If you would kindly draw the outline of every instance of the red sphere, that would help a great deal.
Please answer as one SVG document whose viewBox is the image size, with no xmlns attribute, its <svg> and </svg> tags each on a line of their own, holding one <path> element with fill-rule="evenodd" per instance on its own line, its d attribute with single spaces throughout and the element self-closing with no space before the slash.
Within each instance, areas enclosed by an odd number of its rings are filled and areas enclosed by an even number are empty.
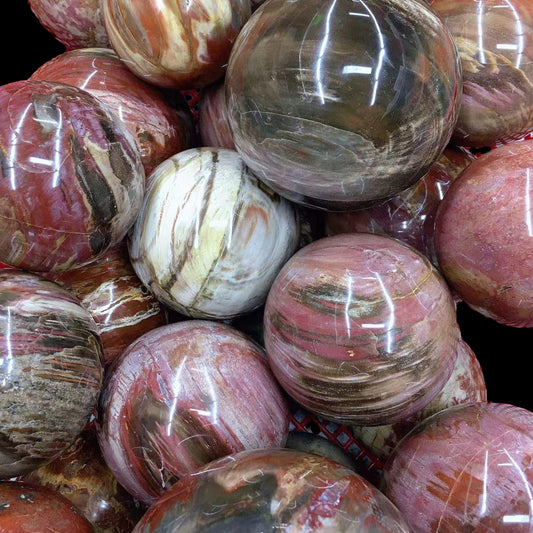
<svg viewBox="0 0 533 533">
<path fill-rule="evenodd" d="M 438 214 L 436 230 L 436 241 L 438 260 L 444 275 L 460 297 L 472 307 L 484 315 L 506 324 L 521 327 L 533 327 L 533 286 L 531 279 L 533 268 L 533 216 L 532 209 L 533 177 L 533 141 L 523 141 L 500 147 L 480 157 L 456 180 L 445 197 Z"/>
<path fill-rule="evenodd" d="M 11 482 L 0 482 L 0 532 L 5 533 L 31 533 L 49 531 L 56 533 L 94 533 L 95 531 L 93 527 L 70 502 L 58 494 L 46 488 L 34 486 L 25 483 Z"/>
<path fill-rule="evenodd" d="M 63 84 L 32 81 L 22 81 L 0 87 L 0 238 L 0 261 L 25 269 L 39 271 L 60 271 L 92 262 L 121 240 L 138 216 L 144 191 L 144 173 L 138 151 L 129 134 L 115 116 L 90 94 L 77 88 Z"/>
</svg>

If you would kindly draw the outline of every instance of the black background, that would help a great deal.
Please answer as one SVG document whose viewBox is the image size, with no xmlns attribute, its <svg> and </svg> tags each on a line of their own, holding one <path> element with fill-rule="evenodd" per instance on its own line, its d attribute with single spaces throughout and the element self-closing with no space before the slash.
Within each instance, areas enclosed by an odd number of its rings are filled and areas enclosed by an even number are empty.
<svg viewBox="0 0 533 533">
<path fill-rule="evenodd" d="M 533 378 L 530 373 L 530 360 L 533 360 L 533 331 L 503 326 L 483 317 L 471 310 L 464 304 L 460 304 L 458 310 L 458 318 L 464 338 L 478 356 L 484 371 L 490 401 L 508 403 L 533 410 L 533 399 L 531 382 Z M 26 79 L 43 63 L 64 51 L 64 47 L 51 36 L 39 23 L 24 0 L 9 0 L 3 8 L 3 27 L 0 35 L 3 60 L 0 72 L 0 84 Z"/>
</svg>

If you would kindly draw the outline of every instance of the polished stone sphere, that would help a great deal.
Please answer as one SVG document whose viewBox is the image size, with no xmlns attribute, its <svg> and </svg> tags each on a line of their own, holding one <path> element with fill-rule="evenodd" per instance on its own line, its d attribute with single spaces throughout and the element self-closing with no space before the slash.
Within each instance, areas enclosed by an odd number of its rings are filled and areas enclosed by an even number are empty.
<svg viewBox="0 0 533 533">
<path fill-rule="evenodd" d="M 293 201 L 317 207 L 340 210 L 364 207 L 393 196 L 421 178 L 436 160 L 449 140 L 457 118 L 461 81 L 459 59 L 449 33 L 431 9 L 418 0 L 368 0 L 364 2 L 348 0 L 271 0 L 263 5 L 244 27 L 233 49 L 226 78 L 226 92 L 230 121 L 236 147 L 254 173 L 278 192 Z"/>
<path fill-rule="evenodd" d="M 533 3 L 529 0 L 433 0 L 432 7 L 441 18 L 450 31 L 458 49 L 463 69 L 463 91 L 461 108 L 453 139 L 457 144 L 474 147 L 492 146 L 496 142 L 520 137 L 533 129 Z"/>
<path fill-rule="evenodd" d="M 532 456 L 533 444 L 533 413 L 513 405 L 477 403 L 446 409 L 423 422 L 401 441 L 384 470 L 385 492 L 403 513 L 413 533 L 454 532 L 478 532 L 525 533 L 533 530 L 533 512 L 531 508 L 531 484 L 533 480 Z"/>
<path fill-rule="evenodd" d="M 319 533 L 342 532 L 375 533 L 408 533 L 408 528 L 398 510 L 371 484 L 341 464 L 319 456 L 292 450 L 277 450 L 246 451 L 212 462 L 198 473 L 182 479 L 150 509 L 136 527 L 133 533 L 206 532 L 308 532 Z"/>
<path fill-rule="evenodd" d="M 409 416 L 425 406 L 437 395 L 451 375 L 457 355 L 455 348 L 459 335 L 452 298 L 442 278 L 427 259 L 410 247 L 396 240 L 377 235 L 361 233 L 331 237 L 316 241 L 296 253 L 284 266 L 270 290 L 265 309 L 264 330 L 265 345 L 272 369 L 285 390 L 305 408 L 330 420 L 361 425 L 379 425 L 393 423 Z"/>
</svg>

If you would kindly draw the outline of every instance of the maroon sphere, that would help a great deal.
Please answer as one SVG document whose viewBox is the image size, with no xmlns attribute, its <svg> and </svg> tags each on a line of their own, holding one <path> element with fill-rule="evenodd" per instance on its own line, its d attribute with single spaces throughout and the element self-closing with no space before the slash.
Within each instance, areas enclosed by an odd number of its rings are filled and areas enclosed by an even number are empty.
<svg viewBox="0 0 533 533">
<path fill-rule="evenodd" d="M 453 183 L 440 208 L 437 220 L 436 241 L 438 260 L 443 273 L 458 295 L 472 307 L 484 315 L 506 324 L 519 327 L 533 327 L 533 285 L 530 280 L 533 269 L 533 223 L 531 207 L 531 197 L 533 190 L 533 141 L 524 141 L 502 146 L 479 158 Z"/>
<path fill-rule="evenodd" d="M 413 531 L 417 533 L 450 532 L 499 532 L 520 533 L 533 531 L 533 517 L 531 487 L 533 480 L 533 413 L 511 405 L 478 403 L 450 408 L 425 420 L 401 441 L 384 470 L 386 493 L 403 513 Z"/>
<path fill-rule="evenodd" d="M 245 449 L 283 446 L 288 433 L 289 414 L 287 405 L 270 370 L 262 349 L 238 331 L 227 325 L 204 321 L 188 321 L 158 328 L 146 334 L 128 348 L 114 369 L 101 397 L 101 424 L 99 439 L 106 461 L 122 485 L 137 498 L 150 504 L 180 477 L 197 470 L 211 460 Z"/>
<path fill-rule="evenodd" d="M 190 112 L 184 101 L 177 107 L 173 107 L 161 91 L 137 78 L 111 50 L 92 48 L 64 53 L 41 66 L 32 76 L 33 80 L 60 82 L 82 88 L 97 98 L 118 116 L 133 136 L 141 155 L 146 175 L 150 174 L 155 167 L 173 155 L 189 148 L 192 144 L 193 128 Z"/>
<path fill-rule="evenodd" d="M 0 261 L 25 269 L 40 271 L 59 271 L 89 263 L 105 253 L 107 249 L 121 241 L 137 217 L 144 192 L 144 173 L 138 151 L 131 137 L 119 120 L 96 99 L 85 91 L 64 84 L 32 81 L 22 81 L 0 87 L 0 239 Z"/>
<path fill-rule="evenodd" d="M 343 235 L 319 240 L 302 249 L 288 261 L 274 282 L 266 303 L 264 328 L 265 344 L 273 371 L 285 390 L 304 407 L 326 418 L 359 425 L 377 425 L 393 423 L 414 413 L 432 400 L 450 377 L 456 358 L 455 348 L 459 335 L 452 298 L 442 278 L 427 259 L 410 247 L 396 240 L 377 235 L 360 233 Z"/>
</svg>

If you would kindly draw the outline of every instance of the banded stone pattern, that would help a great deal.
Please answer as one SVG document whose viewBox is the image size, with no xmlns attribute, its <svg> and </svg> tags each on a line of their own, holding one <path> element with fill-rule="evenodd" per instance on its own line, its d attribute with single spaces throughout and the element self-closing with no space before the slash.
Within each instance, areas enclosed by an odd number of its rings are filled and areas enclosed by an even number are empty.
<svg viewBox="0 0 533 533">
<path fill-rule="evenodd" d="M 69 50 L 90 47 L 108 47 L 109 43 L 104 24 L 100 0 L 28 0 L 30 7 L 43 26 L 49 31 Z"/>
<path fill-rule="evenodd" d="M 421 180 L 414 185 L 384 203 L 364 209 L 348 212 L 327 212 L 325 216 L 326 220 L 327 234 L 333 235 L 356 232 L 365 232 L 376 233 L 396 238 L 413 247 L 430 259 L 434 265 L 438 267 L 435 246 L 435 221 L 438 208 L 453 180 L 461 170 L 469 165 L 474 158 L 458 150 L 447 149 L 438 161 Z"/>
<path fill-rule="evenodd" d="M 60 494 L 66 498 L 81 511 L 86 518 L 94 524 L 97 533 L 130 533 L 142 515 L 140 507 L 118 482 L 107 466 L 100 452 L 94 429 L 87 429 L 57 458 L 50 463 L 24 476 L 23 480 L 29 484 L 44 486 Z"/>
<path fill-rule="evenodd" d="M 239 32 L 251 14 L 250 0 L 195 0 L 191 2 L 177 2 L 173 0 L 102 0 L 102 5 L 106 29 L 113 48 L 135 74 L 149 83 L 168 88 L 190 89 L 208 85 L 223 76 L 233 44 Z"/>
<path fill-rule="evenodd" d="M 457 352 L 457 357 L 454 369 L 449 379 L 443 388 L 435 398 L 421 410 L 408 418 L 393 425 L 366 427 L 358 426 L 352 427 L 353 434 L 369 452 L 384 462 L 388 458 L 400 440 L 419 423 L 434 414 L 456 405 L 481 402 L 487 402 L 487 391 L 481 367 L 474 353 L 464 341 L 460 340 L 456 348 Z"/>
<path fill-rule="evenodd" d="M 183 99 L 176 98 L 178 105 L 173 106 L 161 91 L 137 78 L 125 65 L 112 50 L 100 48 L 91 48 L 64 53 L 41 66 L 32 76 L 33 80 L 60 82 L 75 86 L 87 91 L 100 100 L 110 110 L 117 115 L 133 136 L 141 156 L 146 175 L 150 174 L 155 167 L 171 156 L 192 146 L 194 136 L 192 118 L 188 107 Z"/>
<path fill-rule="evenodd" d="M 55 284 L 32 274 L 12 270 L 0 271 L 0 479 L 8 478 L 26 473 L 50 461 L 67 447 L 83 429 L 94 409 L 100 392 L 102 376 L 101 349 L 96 325 L 90 315 L 75 298 Z"/>
<path fill-rule="evenodd" d="M 269 368 L 263 350 L 241 333 L 227 325 L 205 321 L 186 321 L 156 329 L 143 336 L 128 349 L 112 373 L 101 397 L 99 439 L 105 460 L 120 482 L 135 498 L 150 504 L 182 476 L 196 471 L 211 460 L 245 449 L 282 447 L 287 439 L 289 419 L 288 406 Z"/>
<path fill-rule="evenodd" d="M 144 173 L 138 151 L 131 137 L 120 121 L 91 95 L 77 88 L 57 83 L 22 81 L 0 87 L 0 261 L 28 270 L 41 271 L 59 271 L 90 263 L 122 240 L 138 215 L 144 192 Z"/>
<path fill-rule="evenodd" d="M 199 105 L 199 130 L 200 136 L 203 146 L 210 147 L 220 147 L 235 150 L 235 146 L 229 124 L 225 94 L 225 87 L 222 81 L 207 88 L 203 91 Z"/>
<path fill-rule="evenodd" d="M 491 146 L 500 141 L 516 139 L 533 130 L 533 5 L 530 0 L 484 0 L 480 2 L 473 0 L 433 0 L 432 7 L 450 30 L 460 55 L 464 79 L 461 109 L 457 125 L 453 135 L 453 142 L 465 146 L 478 147 Z"/>
<path fill-rule="evenodd" d="M 349 531 L 366 531 L 374 533 L 407 533 L 409 529 L 397 509 L 372 485 L 349 469 L 335 462 L 319 456 L 291 450 L 258 450 L 242 452 L 211 463 L 197 474 L 182 479 L 149 510 L 135 529 L 133 533 L 159 533 L 174 531 L 310 531 L 318 533 Z"/>
<path fill-rule="evenodd" d="M 400 509 L 414 533 L 428 533 L 450 531 L 491 531 L 519 533 L 531 532 L 533 525 L 533 512 L 531 508 L 531 485 L 533 481 L 532 455 L 533 445 L 533 413 L 511 405 L 480 403 L 450 408 L 424 421 L 402 441 L 385 467 L 385 492 Z"/>
<path fill-rule="evenodd" d="M 46 277 L 62 286 L 77 297 L 97 323 L 102 345 L 105 365 L 111 364 L 134 341 L 145 333 L 167 323 L 167 314 L 163 305 L 144 287 L 131 266 L 125 243 L 111 249 L 99 260 L 83 268 L 57 273 L 49 273 Z"/>
<path fill-rule="evenodd" d="M 133 267 L 144 284 L 151 289 L 158 299 L 179 312 L 192 317 L 226 319 L 251 311 L 263 304 L 273 281 L 282 266 L 295 251 L 299 240 L 299 229 L 296 215 L 290 204 L 265 187 L 252 176 L 236 152 L 219 148 L 190 149 L 176 155 L 158 167 L 150 178 L 150 183 L 140 215 L 134 227 L 129 247 Z"/>
<path fill-rule="evenodd" d="M 394 423 L 406 418 L 425 406 L 437 395 L 451 375 L 457 355 L 455 348 L 459 338 L 453 301 L 445 283 L 428 259 L 399 241 L 377 235 L 360 233 L 335 236 L 317 241 L 297 252 L 282 269 L 269 292 L 265 310 L 264 334 L 266 350 L 274 373 L 284 389 L 305 408 L 328 419 L 354 425 L 380 425 Z"/>
<path fill-rule="evenodd" d="M 95 533 L 95 529 L 68 500 L 48 489 L 17 482 L 0 482 L 0 531 L 8 533 L 20 532 L 20 533 L 45 531 L 44 527 L 55 533 Z"/>
<path fill-rule="evenodd" d="M 460 64 L 451 36 L 435 13 L 420 0 L 368 0 L 361 2 L 330 0 L 272 0 L 264 4 L 253 16 L 239 35 L 231 56 L 225 81 L 230 125 L 237 149 L 254 174 L 282 195 L 299 203 L 335 211 L 367 207 L 391 197 L 412 185 L 428 171 L 448 143 L 457 118 L 461 87 Z"/>
<path fill-rule="evenodd" d="M 533 140 L 528 140 L 502 146 L 480 157 L 453 183 L 443 201 L 437 218 L 436 233 L 436 246 L 439 263 L 443 273 L 452 287 L 462 299 L 477 311 L 499 322 L 516 327 L 533 327 L 533 287 L 531 283 L 531 273 L 533 269 L 533 226 L 531 208 L 533 161 Z"/>
</svg>

